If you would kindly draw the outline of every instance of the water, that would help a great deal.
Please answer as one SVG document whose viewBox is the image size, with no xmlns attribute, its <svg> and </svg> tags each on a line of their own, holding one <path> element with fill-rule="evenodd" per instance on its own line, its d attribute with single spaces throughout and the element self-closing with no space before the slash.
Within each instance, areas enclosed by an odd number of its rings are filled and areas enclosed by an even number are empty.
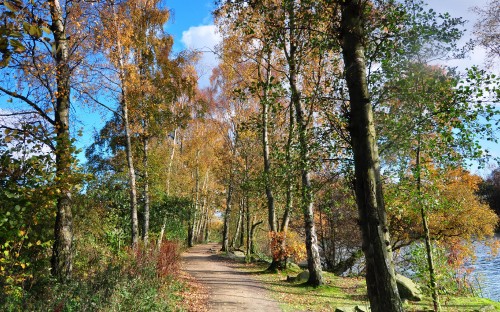
<svg viewBox="0 0 500 312">
<path fill-rule="evenodd" d="M 478 243 L 476 246 L 476 250 L 477 260 L 473 267 L 475 268 L 475 273 L 478 274 L 480 281 L 482 296 L 496 301 L 500 301 L 500 253 L 493 257 L 489 254 L 489 248 L 483 243 Z M 500 234 L 497 234 L 494 239 L 500 242 Z"/>
</svg>

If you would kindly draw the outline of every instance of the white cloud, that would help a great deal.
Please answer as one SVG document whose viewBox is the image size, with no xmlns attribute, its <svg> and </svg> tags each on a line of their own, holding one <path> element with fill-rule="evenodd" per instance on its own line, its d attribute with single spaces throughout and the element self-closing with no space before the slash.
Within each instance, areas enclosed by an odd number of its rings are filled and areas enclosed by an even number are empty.
<svg viewBox="0 0 500 312">
<path fill-rule="evenodd" d="M 188 49 L 202 52 L 200 61 L 197 68 L 200 79 L 199 84 L 203 87 L 208 85 L 209 78 L 213 68 L 219 64 L 219 60 L 215 52 L 216 46 L 222 41 L 221 35 L 219 34 L 215 25 L 203 25 L 199 26 L 192 26 L 187 31 L 183 31 L 181 41 Z"/>
</svg>

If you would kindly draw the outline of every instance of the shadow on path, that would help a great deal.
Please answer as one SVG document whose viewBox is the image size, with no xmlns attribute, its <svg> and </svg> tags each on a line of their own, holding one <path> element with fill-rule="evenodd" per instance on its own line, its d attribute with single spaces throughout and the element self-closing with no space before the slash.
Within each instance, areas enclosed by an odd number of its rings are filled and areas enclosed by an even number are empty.
<svg viewBox="0 0 500 312">
<path fill-rule="evenodd" d="M 220 245 L 216 244 L 196 245 L 182 254 L 182 264 L 183 270 L 191 275 L 202 284 L 206 286 L 209 293 L 209 311 L 254 311 L 273 312 L 281 311 L 277 302 L 268 297 L 268 290 L 258 281 L 251 277 L 252 273 L 238 271 L 229 265 L 225 259 L 215 254 L 216 251 L 220 250 Z"/>
</svg>

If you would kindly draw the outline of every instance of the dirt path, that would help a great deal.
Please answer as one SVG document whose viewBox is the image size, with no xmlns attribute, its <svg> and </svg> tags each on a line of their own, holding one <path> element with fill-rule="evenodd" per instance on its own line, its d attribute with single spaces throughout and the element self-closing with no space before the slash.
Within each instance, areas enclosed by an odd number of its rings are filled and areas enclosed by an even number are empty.
<svg viewBox="0 0 500 312">
<path fill-rule="evenodd" d="M 191 275 L 208 289 L 209 297 L 209 311 L 259 311 L 268 312 L 281 311 L 276 301 L 269 299 L 268 290 L 257 281 L 248 273 L 244 272 L 240 272 L 228 265 L 228 263 L 214 253 L 221 248 L 219 244 L 206 244 L 195 246 L 182 254 L 182 264 L 183 270 Z"/>
</svg>

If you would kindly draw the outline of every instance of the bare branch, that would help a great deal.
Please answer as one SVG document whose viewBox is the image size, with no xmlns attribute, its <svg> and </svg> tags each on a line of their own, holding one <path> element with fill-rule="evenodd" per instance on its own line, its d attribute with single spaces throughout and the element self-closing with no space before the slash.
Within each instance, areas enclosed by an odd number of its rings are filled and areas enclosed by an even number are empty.
<svg viewBox="0 0 500 312">
<path fill-rule="evenodd" d="M 17 99 L 21 100 L 30 106 L 41 116 L 51 124 L 55 127 L 55 121 L 51 118 L 35 103 L 26 97 L 15 92 L 10 91 L 0 86 L 0 91 L 4 92 L 5 94 Z"/>
</svg>

